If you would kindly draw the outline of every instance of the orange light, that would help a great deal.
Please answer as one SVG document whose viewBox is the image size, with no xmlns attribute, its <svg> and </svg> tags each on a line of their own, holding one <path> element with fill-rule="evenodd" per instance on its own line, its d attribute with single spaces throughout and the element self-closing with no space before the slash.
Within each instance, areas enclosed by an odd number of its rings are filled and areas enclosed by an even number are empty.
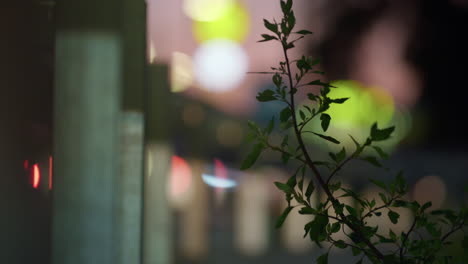
<svg viewBox="0 0 468 264">
<path fill-rule="evenodd" d="M 41 176 L 40 173 L 39 165 L 37 163 L 33 165 L 33 184 L 32 182 L 33 188 L 37 189 L 39 186 Z"/>
<path fill-rule="evenodd" d="M 49 156 L 49 190 L 53 189 L 52 188 L 52 183 L 53 177 L 52 179 L 53 167 L 53 157 L 51 156 Z"/>
</svg>

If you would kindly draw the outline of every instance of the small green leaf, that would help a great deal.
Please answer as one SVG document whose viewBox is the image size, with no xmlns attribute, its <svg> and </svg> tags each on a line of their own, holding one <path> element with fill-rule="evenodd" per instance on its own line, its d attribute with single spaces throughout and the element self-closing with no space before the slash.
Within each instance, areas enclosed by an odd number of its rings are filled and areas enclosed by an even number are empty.
<svg viewBox="0 0 468 264">
<path fill-rule="evenodd" d="M 307 187 L 305 195 L 308 201 L 310 202 L 310 199 L 313 192 L 315 188 L 313 180 L 310 180 L 310 181 Z"/>
<path fill-rule="evenodd" d="M 299 212 L 299 214 L 304 215 L 313 215 L 317 214 L 317 211 L 314 209 L 310 207 L 302 207 Z"/>
<path fill-rule="evenodd" d="M 403 172 L 401 170 L 397 175 L 395 180 L 395 184 L 397 189 L 395 190 L 399 193 L 402 194 L 406 193 L 408 187 L 406 182 L 403 176 Z"/>
<path fill-rule="evenodd" d="M 288 206 L 283 212 L 281 215 L 277 220 L 275 226 L 276 228 L 280 228 L 283 224 L 289 214 L 293 208 L 294 207 Z"/>
<path fill-rule="evenodd" d="M 343 161 L 346 157 L 346 151 L 344 147 L 343 147 L 341 151 L 336 154 L 336 162 L 339 163 Z"/>
<path fill-rule="evenodd" d="M 387 196 L 386 198 L 385 194 L 381 193 L 379 193 L 379 195 L 382 201 L 386 204 L 388 201 Z"/>
<path fill-rule="evenodd" d="M 377 124 L 375 122 L 371 128 L 371 139 L 374 141 L 382 141 L 388 139 L 391 135 L 395 129 L 395 127 L 393 126 L 388 128 L 382 129 L 378 129 Z"/>
<path fill-rule="evenodd" d="M 264 38 L 263 39 L 256 42 L 266 42 L 272 40 L 278 40 L 278 38 L 277 37 L 266 34 L 262 34 L 260 35 Z"/>
<path fill-rule="evenodd" d="M 398 220 L 400 216 L 399 214 L 395 212 L 390 210 L 388 213 L 388 216 L 391 221 L 393 224 L 397 224 Z"/>
<path fill-rule="evenodd" d="M 423 212 L 427 209 L 432 206 L 432 202 L 428 201 L 430 202 L 426 202 L 421 208 L 422 213 Z"/>
<path fill-rule="evenodd" d="M 291 42 L 292 43 L 288 43 L 285 47 L 287 49 L 291 49 L 295 47 L 295 45 Z M 295 95 L 295 92 L 294 93 Z"/>
<path fill-rule="evenodd" d="M 303 35 L 313 34 L 313 32 L 306 30 L 300 30 L 296 32 L 294 32 L 298 34 Z"/>
<path fill-rule="evenodd" d="M 321 138 L 336 144 L 340 144 L 340 142 L 334 138 L 330 136 L 327 136 L 317 133 L 309 131 L 312 133 L 320 137 Z"/>
<path fill-rule="evenodd" d="M 281 7 L 282 11 L 284 14 L 289 13 L 292 7 L 292 0 L 288 0 L 287 2 L 281 1 L 280 4 L 281 2 Z"/>
<path fill-rule="evenodd" d="M 329 184 L 328 186 L 330 190 L 331 191 L 333 192 L 338 190 L 341 186 L 341 182 L 338 182 L 334 184 Z"/>
<path fill-rule="evenodd" d="M 293 11 L 290 11 L 288 16 L 287 17 L 288 29 L 287 33 L 291 32 L 294 27 L 296 23 L 296 19 Z"/>
<path fill-rule="evenodd" d="M 345 205 L 345 207 L 349 213 L 351 215 L 357 218 L 358 216 L 356 209 L 355 209 L 352 207 L 348 205 Z"/>
<path fill-rule="evenodd" d="M 289 135 L 285 135 L 283 138 L 281 145 L 282 148 L 283 146 L 283 148 L 288 145 Z"/>
<path fill-rule="evenodd" d="M 305 105 L 304 104 L 304 108 L 306 108 L 309 113 L 312 113 L 312 110 L 309 106 Z"/>
<path fill-rule="evenodd" d="M 288 121 L 288 120 L 291 116 L 291 109 L 288 107 L 284 108 L 280 113 L 280 120 L 281 122 L 285 122 Z"/>
<path fill-rule="evenodd" d="M 326 87 L 329 87 L 329 84 L 327 83 L 325 83 L 319 80 L 315 80 L 313 81 L 312 81 L 306 84 L 307 85 L 314 85 Z"/>
<path fill-rule="evenodd" d="M 283 152 L 281 155 L 282 162 L 285 164 L 287 164 L 291 157 L 292 156 L 288 153 L 287 152 Z"/>
<path fill-rule="evenodd" d="M 299 110 L 299 112 L 301 120 L 305 120 L 306 118 L 306 117 L 305 113 L 301 110 Z"/>
<path fill-rule="evenodd" d="M 376 146 L 372 146 L 374 149 L 382 159 L 388 159 L 389 155 L 380 148 L 381 147 Z"/>
<path fill-rule="evenodd" d="M 317 264 L 328 264 L 328 253 L 326 253 L 317 258 Z"/>
<path fill-rule="evenodd" d="M 334 245 L 335 246 L 341 249 L 343 249 L 347 248 L 348 245 L 342 240 L 339 240 L 335 242 Z"/>
<path fill-rule="evenodd" d="M 263 19 L 265 28 L 266 28 L 271 31 L 275 33 L 278 33 L 278 25 L 274 23 L 272 23 L 265 19 Z"/>
<path fill-rule="evenodd" d="M 281 75 L 280 75 L 277 73 L 273 75 L 272 80 L 275 85 L 275 86 L 280 87 L 282 83 L 282 79 Z"/>
<path fill-rule="evenodd" d="M 384 182 L 378 181 L 379 180 L 369 179 L 370 182 L 379 187 L 383 189 L 383 190 L 387 190 L 387 187 Z"/>
<path fill-rule="evenodd" d="M 327 131 L 328 128 L 330 123 L 331 119 L 330 115 L 329 115 L 325 113 L 324 113 L 320 116 L 321 124 L 322 128 L 324 132 Z"/>
<path fill-rule="evenodd" d="M 377 167 L 382 167 L 382 164 L 377 160 L 378 159 L 372 156 L 369 156 L 361 159 L 364 160 Z"/>
<path fill-rule="evenodd" d="M 287 194 L 292 194 L 294 192 L 293 188 L 292 188 L 287 184 L 282 183 L 278 182 L 274 182 L 275 186 L 280 190 Z"/>
<path fill-rule="evenodd" d="M 332 99 L 331 102 L 334 103 L 338 104 L 342 104 L 348 100 L 350 98 L 339 98 L 335 99 Z"/>
<path fill-rule="evenodd" d="M 268 89 L 264 91 L 259 93 L 256 98 L 257 98 L 257 100 L 261 102 L 265 102 L 277 100 L 277 99 L 274 95 L 274 91 Z"/>
<path fill-rule="evenodd" d="M 331 234 L 332 233 L 336 233 L 339 232 L 341 228 L 341 224 L 338 222 L 334 222 L 336 223 L 333 223 L 330 229 Z"/>
<path fill-rule="evenodd" d="M 297 182 L 297 180 L 296 175 L 292 175 L 288 180 L 286 184 L 292 188 L 292 189 L 296 186 Z"/>
<path fill-rule="evenodd" d="M 307 95 L 309 99 L 309 100 L 316 101 L 317 101 L 317 98 L 319 98 L 315 95 L 311 93 L 308 93 Z"/>
<path fill-rule="evenodd" d="M 334 202 L 333 205 L 333 207 L 336 213 L 340 215 L 343 213 L 344 205 L 344 204 L 338 202 Z"/>
<path fill-rule="evenodd" d="M 272 118 L 269 122 L 267 127 L 264 132 L 266 133 L 264 134 L 268 134 L 267 135 L 271 133 L 274 127 L 275 121 L 274 122 L 274 117 L 272 117 Z"/>
<path fill-rule="evenodd" d="M 357 256 L 357 255 L 361 254 L 362 251 L 360 249 L 356 247 L 353 247 L 351 248 L 353 256 Z"/>
<path fill-rule="evenodd" d="M 245 170 L 251 167 L 256 161 L 260 155 L 264 148 L 264 145 L 261 143 L 259 143 L 255 145 L 251 151 L 247 156 L 243 162 L 240 169 L 243 170 Z"/>
<path fill-rule="evenodd" d="M 326 226 L 328 225 L 329 220 L 327 216 L 322 215 L 318 214 L 311 223 L 311 228 L 309 234 L 311 240 L 318 242 L 322 237 L 326 230 Z"/>
</svg>

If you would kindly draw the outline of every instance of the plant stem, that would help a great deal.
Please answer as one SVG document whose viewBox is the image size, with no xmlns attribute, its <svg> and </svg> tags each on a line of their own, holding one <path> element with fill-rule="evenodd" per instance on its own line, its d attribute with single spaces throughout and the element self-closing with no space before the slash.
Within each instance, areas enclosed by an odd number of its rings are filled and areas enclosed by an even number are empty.
<svg viewBox="0 0 468 264">
<path fill-rule="evenodd" d="M 287 43 L 287 36 L 285 36 L 282 42 L 281 41 L 287 69 L 287 75 L 289 80 L 290 92 L 290 104 L 294 129 L 297 140 L 305 159 L 308 166 L 313 172 L 315 176 L 321 187 L 326 194 L 328 198 L 334 204 L 338 202 L 331 192 L 318 170 L 314 164 L 307 150 L 302 138 L 301 133 L 298 127 L 297 119 L 295 113 L 294 90 L 293 79 L 286 47 Z M 343 222 L 352 230 L 356 233 L 369 248 L 372 252 L 379 260 L 383 260 L 383 255 L 363 234 L 360 229 L 353 224 L 348 220 L 344 214 L 339 214 Z"/>
</svg>

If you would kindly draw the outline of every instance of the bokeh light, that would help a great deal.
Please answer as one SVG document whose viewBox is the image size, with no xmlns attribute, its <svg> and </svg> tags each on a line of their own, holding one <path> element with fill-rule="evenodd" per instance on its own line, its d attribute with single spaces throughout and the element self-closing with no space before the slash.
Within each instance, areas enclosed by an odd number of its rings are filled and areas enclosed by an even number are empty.
<svg viewBox="0 0 468 264">
<path fill-rule="evenodd" d="M 48 159 L 49 165 L 49 177 L 48 181 L 49 180 L 48 184 L 49 190 L 51 190 L 53 186 L 53 157 L 51 156 L 49 156 L 49 161 Z"/>
<path fill-rule="evenodd" d="M 192 170 L 188 163 L 182 158 L 178 156 L 173 156 L 171 160 L 171 169 L 168 184 L 168 189 L 169 199 L 176 207 L 186 203 L 190 200 L 190 195 L 189 191 L 191 187 L 192 183 Z"/>
<path fill-rule="evenodd" d="M 234 0 L 184 0 L 183 7 L 184 13 L 192 19 L 198 21 L 211 21 L 216 20 L 223 16 L 232 6 L 234 4 Z"/>
<path fill-rule="evenodd" d="M 202 88 L 212 92 L 226 92 L 238 86 L 244 80 L 248 67 L 248 58 L 244 50 L 237 44 L 233 42 L 225 40 L 214 40 L 204 44 L 198 48 L 194 56 L 194 71 L 196 79 Z"/>
<path fill-rule="evenodd" d="M 150 64 L 154 63 L 156 59 L 156 49 L 153 41 L 150 41 L 148 55 L 148 60 Z"/>
<path fill-rule="evenodd" d="M 330 83 L 337 88 L 332 88 L 328 96 L 333 99 L 340 98 L 349 98 L 344 104 L 332 104 L 329 110 L 326 111 L 332 118 L 330 125 L 326 133 L 331 136 L 337 139 L 346 147 L 353 148 L 354 144 L 349 135 L 351 135 L 360 142 L 364 142 L 369 135 L 371 126 L 374 122 L 378 123 L 379 128 L 391 126 L 395 126 L 396 128 L 390 139 L 376 144 L 387 151 L 391 151 L 401 140 L 407 136 L 412 126 L 412 121 L 411 116 L 407 110 L 403 109 L 396 109 L 391 95 L 379 88 L 365 88 L 359 82 L 346 80 L 348 81 L 337 81 Z M 304 134 L 305 139 L 322 147 L 338 151 L 342 147 L 329 142 L 321 140 L 311 134 Z M 323 132 L 319 121 L 315 120 L 307 125 L 306 130 L 310 130 L 318 132 Z M 310 104 L 309 100 L 303 104 Z"/>
<path fill-rule="evenodd" d="M 433 175 L 431 176 L 427 176 L 417 181 L 414 187 L 413 192 L 413 199 L 417 201 L 421 204 L 428 202 L 432 202 L 432 206 L 431 209 L 437 209 L 441 208 L 444 203 L 446 199 L 446 195 L 447 193 L 445 184 L 443 180 L 437 176 Z"/>
<path fill-rule="evenodd" d="M 334 126 L 344 128 L 364 127 L 368 128 L 376 121 L 382 125 L 388 124 L 392 119 L 394 112 L 394 107 L 392 97 L 382 89 L 372 88 L 365 88 L 356 81 L 335 81 L 330 84 L 338 88 L 332 88 L 329 94 L 330 98 L 350 98 L 343 104 L 335 104 L 326 112 L 333 117 Z"/>
<path fill-rule="evenodd" d="M 32 178 L 32 185 L 34 189 L 36 189 L 40 186 L 39 185 L 41 179 L 41 175 L 39 166 L 37 163 L 33 165 Z"/>
<path fill-rule="evenodd" d="M 239 3 L 235 3 L 231 4 L 225 5 L 225 10 L 217 15 L 219 15 L 216 19 L 208 21 L 199 21 L 195 20 L 193 24 L 193 33 L 196 40 L 201 43 L 215 39 L 224 39 L 238 42 L 242 42 L 248 34 L 249 28 L 249 15 L 245 7 Z M 216 9 L 219 4 L 213 4 L 212 7 Z M 206 15 L 210 12 L 209 8 L 205 12 Z M 205 0 L 202 2 L 214 2 Z M 224 2 L 225 0 L 220 1 Z"/>
<path fill-rule="evenodd" d="M 239 186 L 234 194 L 234 244 L 244 255 L 251 256 L 259 256 L 266 253 L 269 247 L 271 227 L 271 218 L 269 205 L 271 192 L 266 186 L 272 185 L 268 174 L 260 173 L 258 174 L 252 174 L 247 177 L 242 178 Z"/>
<path fill-rule="evenodd" d="M 236 147 L 240 145 L 243 139 L 243 129 L 242 127 L 239 123 L 231 121 L 222 121 L 218 126 L 216 130 L 216 138 L 220 145 L 227 147 Z"/>
<path fill-rule="evenodd" d="M 195 103 L 192 103 L 185 105 L 182 111 L 182 120 L 184 124 L 191 127 L 195 127 L 201 125 L 201 124 L 205 119 L 206 114 L 205 111 L 200 104 Z"/>
<path fill-rule="evenodd" d="M 236 181 L 232 179 L 222 178 L 216 177 L 216 175 L 202 174 L 202 178 L 204 182 L 208 185 L 212 187 L 219 188 L 227 189 L 228 188 L 232 188 L 238 185 Z"/>
<path fill-rule="evenodd" d="M 186 54 L 179 52 L 174 52 L 172 56 L 171 69 L 170 73 L 171 85 L 171 92 L 181 92 L 187 90 L 192 84 L 194 79 L 193 75 L 192 62 L 191 57 Z"/>
</svg>

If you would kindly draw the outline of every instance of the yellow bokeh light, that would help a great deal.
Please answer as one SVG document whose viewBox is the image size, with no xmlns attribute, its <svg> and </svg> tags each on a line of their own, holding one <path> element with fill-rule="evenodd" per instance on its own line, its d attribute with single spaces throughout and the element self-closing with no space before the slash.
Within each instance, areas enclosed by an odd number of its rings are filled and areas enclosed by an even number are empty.
<svg viewBox="0 0 468 264">
<path fill-rule="evenodd" d="M 185 0 L 183 4 L 183 9 L 186 15 L 194 20 L 199 21 L 213 21 L 218 19 L 224 15 L 231 8 L 234 3 L 234 0 Z"/>
<path fill-rule="evenodd" d="M 209 21 L 199 21 L 195 20 L 193 24 L 193 33 L 196 40 L 201 43 L 215 39 L 224 39 L 239 42 L 243 41 L 246 37 L 248 33 L 250 21 L 248 12 L 244 6 L 238 3 L 235 3 L 230 6 L 221 16 L 216 19 Z"/>
<path fill-rule="evenodd" d="M 194 79 L 192 66 L 192 62 L 191 57 L 183 53 L 178 52 L 174 52 L 172 57 L 171 66 L 171 92 L 181 92 L 187 90 L 192 84 Z"/>
</svg>

